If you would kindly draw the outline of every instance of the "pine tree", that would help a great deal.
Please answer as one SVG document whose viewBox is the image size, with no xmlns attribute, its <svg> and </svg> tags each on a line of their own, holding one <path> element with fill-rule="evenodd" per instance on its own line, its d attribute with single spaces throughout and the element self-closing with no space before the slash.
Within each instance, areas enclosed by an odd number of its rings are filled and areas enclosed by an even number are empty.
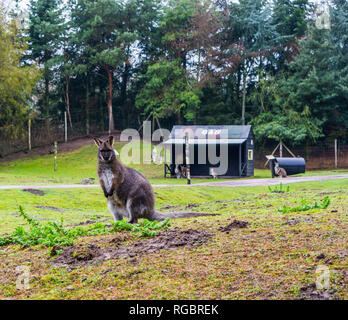
<svg viewBox="0 0 348 320">
<path fill-rule="evenodd" d="M 144 113 L 148 114 L 152 114 L 159 118 L 165 118 L 175 115 L 177 124 L 181 124 L 181 114 L 184 114 L 187 121 L 192 121 L 194 116 L 193 111 L 199 103 L 199 95 L 188 83 L 189 79 L 186 71 L 181 64 L 181 59 L 170 61 L 164 59 L 159 62 L 154 64 L 148 68 L 146 75 L 146 83 L 141 92 L 137 95 L 136 104 L 138 108 L 144 110 Z"/>
<path fill-rule="evenodd" d="M 29 49 L 30 53 L 27 60 L 28 62 L 35 61 L 40 67 L 43 66 L 44 90 L 42 106 L 42 110 L 45 117 L 48 119 L 52 108 L 50 101 L 50 85 L 53 77 L 52 72 L 53 67 L 60 48 L 60 43 L 64 30 L 62 26 L 63 20 L 61 15 L 60 0 L 30 0 L 29 17 L 29 26 L 28 35 Z"/>
<path fill-rule="evenodd" d="M 72 19 L 74 26 L 74 40 L 77 46 L 80 57 L 80 61 L 78 69 L 80 73 L 86 73 L 90 70 L 104 70 L 108 81 L 107 104 L 109 119 L 109 133 L 114 129 L 114 120 L 112 107 L 114 71 L 127 60 L 127 50 L 125 50 L 136 38 L 135 33 L 122 30 L 122 24 L 123 4 L 113 0 L 98 0 L 94 1 L 84 0 L 77 0 L 74 4 L 72 10 Z"/>
<path fill-rule="evenodd" d="M 32 95 L 40 75 L 39 70 L 36 65 L 30 66 L 23 66 L 22 60 L 27 47 L 25 41 L 19 32 L 20 30 L 14 20 L 8 22 L 1 8 L 0 9 L 0 134 L 7 137 L 16 138 L 23 134 L 24 123 L 28 118 L 29 108 L 32 103 Z"/>
</svg>

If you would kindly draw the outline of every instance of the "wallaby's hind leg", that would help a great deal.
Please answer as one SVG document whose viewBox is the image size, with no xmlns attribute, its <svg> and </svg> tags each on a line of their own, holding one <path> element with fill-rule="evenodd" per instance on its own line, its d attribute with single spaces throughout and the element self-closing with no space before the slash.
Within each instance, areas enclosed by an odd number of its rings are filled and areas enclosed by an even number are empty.
<svg viewBox="0 0 348 320">
<path fill-rule="evenodd" d="M 119 209 L 113 201 L 109 198 L 108 199 L 108 207 L 110 211 L 113 215 L 114 217 L 114 221 L 118 221 L 123 219 L 123 215 L 121 213 Z"/>
<path fill-rule="evenodd" d="M 134 207 L 134 205 L 131 199 L 128 199 L 126 205 L 126 209 L 128 213 L 129 221 L 129 223 L 137 223 L 138 221 L 137 213 Z"/>
</svg>

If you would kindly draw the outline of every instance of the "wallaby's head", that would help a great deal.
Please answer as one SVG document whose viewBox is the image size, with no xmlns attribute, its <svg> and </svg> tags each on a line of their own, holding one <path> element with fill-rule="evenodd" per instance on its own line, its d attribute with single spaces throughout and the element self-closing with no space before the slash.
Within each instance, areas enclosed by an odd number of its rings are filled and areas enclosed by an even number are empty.
<svg viewBox="0 0 348 320">
<path fill-rule="evenodd" d="M 95 144 L 98 146 L 98 159 L 103 162 L 111 162 L 116 156 L 115 152 L 113 148 L 114 139 L 113 136 L 109 136 L 107 140 L 103 141 L 101 139 L 95 138 L 94 139 Z"/>
</svg>

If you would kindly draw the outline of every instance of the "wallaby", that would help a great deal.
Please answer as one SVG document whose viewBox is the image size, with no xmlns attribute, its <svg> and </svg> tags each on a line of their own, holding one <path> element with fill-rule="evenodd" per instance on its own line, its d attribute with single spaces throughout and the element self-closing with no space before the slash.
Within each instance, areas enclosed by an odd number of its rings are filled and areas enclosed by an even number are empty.
<svg viewBox="0 0 348 320">
<path fill-rule="evenodd" d="M 279 163 L 277 162 L 275 162 L 275 165 L 274 170 L 275 174 L 281 177 L 282 178 L 286 178 L 287 176 L 286 170 L 283 168 L 279 167 Z"/>
<path fill-rule="evenodd" d="M 210 175 L 212 175 L 213 179 L 218 179 L 218 176 L 214 169 L 215 168 L 210 168 Z"/>
<path fill-rule="evenodd" d="M 137 223 L 139 218 L 145 218 L 149 220 L 163 220 L 168 217 L 175 218 L 187 216 L 190 213 L 184 212 L 174 212 L 163 215 L 155 211 L 155 199 L 153 190 L 151 185 L 143 175 L 135 170 L 123 165 L 117 157 L 117 154 L 113 148 L 114 137 L 110 136 L 105 142 L 95 137 L 94 140 L 98 148 L 98 169 L 97 171 L 101 187 L 108 202 L 108 207 L 114 217 L 115 221 L 124 219 L 122 217 L 128 217 L 130 223 Z"/>
<path fill-rule="evenodd" d="M 181 165 L 176 165 L 175 168 L 175 172 L 177 179 L 184 178 L 185 178 L 184 174 L 183 173 L 183 166 Z"/>
</svg>

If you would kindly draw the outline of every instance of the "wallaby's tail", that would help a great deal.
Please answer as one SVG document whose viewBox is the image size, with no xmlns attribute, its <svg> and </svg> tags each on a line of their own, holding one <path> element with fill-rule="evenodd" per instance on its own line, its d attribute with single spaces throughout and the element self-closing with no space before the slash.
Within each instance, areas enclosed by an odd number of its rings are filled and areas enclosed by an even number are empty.
<svg viewBox="0 0 348 320">
<path fill-rule="evenodd" d="M 149 220 L 160 220 L 158 221 L 164 220 L 167 218 L 184 218 L 189 217 L 208 216 L 214 216 L 219 214 L 213 213 L 209 213 L 189 212 L 176 212 L 162 213 L 155 211 L 154 212 Z"/>
</svg>

